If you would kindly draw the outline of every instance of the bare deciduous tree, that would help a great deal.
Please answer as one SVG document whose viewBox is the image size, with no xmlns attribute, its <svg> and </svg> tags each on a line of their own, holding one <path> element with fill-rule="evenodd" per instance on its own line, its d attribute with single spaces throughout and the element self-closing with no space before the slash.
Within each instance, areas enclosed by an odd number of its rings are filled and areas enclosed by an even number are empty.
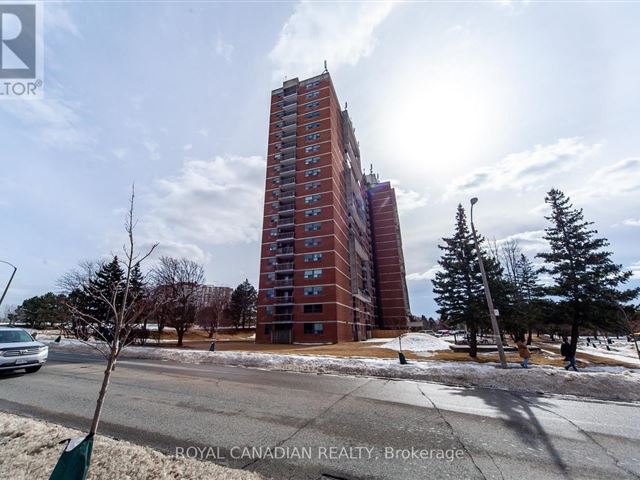
<svg viewBox="0 0 640 480">
<path fill-rule="evenodd" d="M 206 330 L 210 339 L 212 337 L 221 324 L 227 312 L 231 298 L 232 289 L 223 287 L 212 287 L 204 300 L 200 309 L 197 314 L 197 324 Z"/>
<path fill-rule="evenodd" d="M 106 358 L 107 362 L 90 429 L 90 434 L 95 434 L 98 427 L 107 390 L 109 386 L 111 374 L 124 347 L 129 344 L 132 332 L 148 305 L 138 291 L 132 287 L 132 274 L 135 268 L 150 256 L 158 244 L 154 244 L 143 254 L 137 253 L 134 237 L 135 222 L 134 217 L 134 207 L 135 191 L 132 186 L 129 209 L 124 223 L 128 241 L 123 247 L 124 256 L 120 264 L 124 273 L 124 279 L 116 285 L 112 285 L 108 294 L 92 286 L 92 282 L 88 281 L 97 272 L 95 262 L 82 263 L 80 270 L 66 275 L 60 283 L 68 288 L 81 288 L 88 298 L 105 306 L 109 311 L 107 318 L 94 316 L 91 311 L 70 302 L 68 308 L 77 322 L 83 325 L 96 342 L 85 342 L 96 349 Z"/>
<path fill-rule="evenodd" d="M 166 325 L 175 329 L 178 339 L 178 346 L 182 346 L 184 335 L 191 327 L 195 323 L 197 310 L 199 306 L 197 299 L 197 293 L 200 286 L 205 282 L 204 268 L 196 262 L 183 258 L 175 258 L 163 256 L 156 267 L 152 270 L 151 275 L 156 290 L 162 297 L 161 303 L 163 311 L 166 316 Z"/>
</svg>

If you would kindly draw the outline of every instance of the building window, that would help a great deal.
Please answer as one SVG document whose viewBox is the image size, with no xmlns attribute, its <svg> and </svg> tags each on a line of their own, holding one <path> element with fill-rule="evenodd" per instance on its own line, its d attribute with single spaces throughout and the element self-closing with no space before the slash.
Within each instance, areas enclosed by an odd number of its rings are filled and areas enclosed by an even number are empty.
<svg viewBox="0 0 640 480">
<path fill-rule="evenodd" d="M 304 295 L 307 296 L 313 296 L 322 295 L 322 291 L 323 291 L 322 287 L 317 286 L 313 286 L 311 287 L 305 287 L 304 290 Z"/>
<path fill-rule="evenodd" d="M 320 188 L 321 184 L 319 181 L 315 181 L 313 182 L 312 182 L 305 184 L 305 190 Z"/>
<path fill-rule="evenodd" d="M 318 176 L 320 173 L 320 168 L 313 168 L 315 169 L 310 169 L 305 171 L 304 176 L 307 177 L 314 176 Z"/>
<path fill-rule="evenodd" d="M 319 101 L 315 101 L 305 104 L 305 108 L 310 109 L 317 107 L 321 104 L 320 103 Z"/>
<path fill-rule="evenodd" d="M 312 122 L 314 123 L 310 123 L 305 126 L 305 130 L 311 130 L 320 126 L 320 122 Z"/>
<path fill-rule="evenodd" d="M 304 273 L 304 278 L 307 279 L 315 279 L 320 278 L 322 274 L 322 270 L 320 269 L 313 269 L 309 270 L 305 270 Z"/>
<path fill-rule="evenodd" d="M 306 247 L 310 247 L 317 246 L 321 244 L 321 239 L 317 238 L 309 238 L 304 240 L 304 246 Z"/>
<path fill-rule="evenodd" d="M 320 133 L 312 133 L 314 134 L 309 134 L 305 136 L 305 140 L 308 142 L 312 141 L 317 140 L 320 138 Z"/>
<path fill-rule="evenodd" d="M 315 81 L 306 84 L 306 88 L 309 89 L 319 85 L 320 83 L 320 81 Z"/>
<path fill-rule="evenodd" d="M 267 275 L 267 279 L 270 283 L 271 282 L 275 280 L 275 273 L 273 272 L 268 272 Z"/>
<path fill-rule="evenodd" d="M 273 223 L 277 223 L 278 219 L 278 217 L 276 216 L 272 216 L 270 220 L 272 224 Z"/>
<path fill-rule="evenodd" d="M 321 228 L 321 223 L 308 223 L 310 224 L 305 224 L 304 230 L 307 231 L 319 231 Z"/>
<path fill-rule="evenodd" d="M 318 261 L 322 258 L 322 254 L 320 253 L 314 253 L 312 254 L 305 254 L 304 257 L 304 262 L 313 262 Z"/>
<path fill-rule="evenodd" d="M 314 209 L 310 209 L 305 211 L 304 214 L 305 217 L 317 216 L 321 214 L 322 209 L 320 208 L 316 208 Z"/>
<path fill-rule="evenodd" d="M 275 237 L 277 236 L 277 229 L 274 229 L 270 230 L 270 236 Z"/>
<path fill-rule="evenodd" d="M 309 146 L 305 147 L 305 153 L 308 153 L 317 151 L 320 149 L 320 145 L 311 145 L 313 146 Z"/>
<path fill-rule="evenodd" d="M 266 297 L 267 299 L 271 299 L 275 297 L 275 291 L 273 289 L 270 289 L 266 290 Z"/>
<path fill-rule="evenodd" d="M 319 96 L 320 93 L 317 89 L 316 91 L 310 92 L 306 94 L 305 93 L 305 98 L 308 99 L 315 98 Z"/>
<path fill-rule="evenodd" d="M 303 306 L 303 312 L 306 313 L 322 313 L 323 309 L 323 308 L 322 304 L 309 304 Z"/>
<path fill-rule="evenodd" d="M 324 329 L 323 328 L 323 324 L 321 323 L 304 323 L 304 334 L 313 335 L 319 335 L 323 334 Z"/>
<path fill-rule="evenodd" d="M 273 177 L 272 179 L 272 183 L 277 184 L 281 183 L 280 182 L 280 181 L 279 177 Z"/>
<path fill-rule="evenodd" d="M 319 162 L 321 158 L 320 156 L 314 156 L 312 157 L 306 158 L 304 162 L 306 166 L 307 165 L 314 164 Z"/>
<path fill-rule="evenodd" d="M 277 246 L 274 242 L 274 244 L 270 244 L 269 247 L 269 251 L 272 252 L 277 250 Z"/>
<path fill-rule="evenodd" d="M 319 111 L 315 111 L 305 114 L 304 117 L 305 119 L 309 119 L 317 117 L 321 114 L 320 113 Z"/>
<path fill-rule="evenodd" d="M 319 201 L 321 198 L 321 194 L 313 194 L 315 195 L 306 196 L 304 199 L 304 203 L 307 204 Z"/>
</svg>

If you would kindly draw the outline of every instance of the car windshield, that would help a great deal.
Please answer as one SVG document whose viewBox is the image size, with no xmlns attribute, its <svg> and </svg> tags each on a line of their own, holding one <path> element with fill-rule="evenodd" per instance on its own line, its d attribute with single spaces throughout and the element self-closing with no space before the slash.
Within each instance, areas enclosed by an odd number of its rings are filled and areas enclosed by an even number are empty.
<svg viewBox="0 0 640 480">
<path fill-rule="evenodd" d="M 0 343 L 8 343 L 29 342 L 33 342 L 33 338 L 24 330 L 15 330 L 11 331 L 0 331 Z"/>
</svg>

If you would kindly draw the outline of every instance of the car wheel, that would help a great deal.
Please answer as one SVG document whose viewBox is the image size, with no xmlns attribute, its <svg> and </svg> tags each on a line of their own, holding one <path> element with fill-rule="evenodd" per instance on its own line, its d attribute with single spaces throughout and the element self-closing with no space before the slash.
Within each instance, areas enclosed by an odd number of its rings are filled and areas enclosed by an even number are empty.
<svg viewBox="0 0 640 480">
<path fill-rule="evenodd" d="M 29 367 L 25 368 L 25 371 L 28 373 L 34 373 L 40 370 L 42 366 L 40 364 L 39 366 Z"/>
</svg>

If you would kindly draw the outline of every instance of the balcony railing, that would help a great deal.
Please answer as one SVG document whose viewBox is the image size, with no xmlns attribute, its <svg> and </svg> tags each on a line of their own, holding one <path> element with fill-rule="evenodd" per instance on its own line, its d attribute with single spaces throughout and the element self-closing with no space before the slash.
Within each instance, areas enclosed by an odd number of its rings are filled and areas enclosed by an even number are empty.
<svg viewBox="0 0 640 480">
<path fill-rule="evenodd" d="M 278 198 L 281 200 L 290 199 L 295 198 L 295 190 L 290 190 L 286 191 L 281 191 L 279 194 Z"/>
<path fill-rule="evenodd" d="M 286 150 L 293 149 L 297 148 L 296 147 L 296 143 L 294 142 L 289 142 L 285 143 L 282 143 L 280 147 L 283 152 Z"/>
<path fill-rule="evenodd" d="M 294 231 L 293 229 L 289 231 L 284 231 L 278 232 L 277 236 L 277 240 L 281 241 L 292 240 L 294 239 Z"/>
<path fill-rule="evenodd" d="M 273 319 L 277 322 L 292 322 L 293 320 L 293 315 L 291 314 L 275 314 Z"/>
<path fill-rule="evenodd" d="M 275 264 L 275 270 L 278 271 L 286 271 L 293 270 L 294 268 L 294 263 L 292 262 L 289 262 L 285 263 Z"/>
<path fill-rule="evenodd" d="M 293 178 L 285 178 L 281 180 L 280 184 L 282 185 L 286 185 L 295 184 L 295 177 L 291 177 Z"/>
<path fill-rule="evenodd" d="M 287 296 L 276 296 L 274 297 L 276 302 L 274 303 L 279 304 L 292 304 L 293 302 L 293 296 L 289 295 Z"/>
<path fill-rule="evenodd" d="M 292 278 L 288 278 L 286 279 L 276 280 L 275 282 L 275 286 L 278 287 L 292 287 L 293 285 L 293 280 Z"/>
<path fill-rule="evenodd" d="M 294 248 L 292 247 L 283 247 L 276 250 L 276 255 L 290 255 L 294 253 Z"/>
<path fill-rule="evenodd" d="M 278 220 L 278 224 L 279 226 L 294 225 L 294 218 L 292 217 L 288 218 L 281 218 Z"/>
<path fill-rule="evenodd" d="M 295 165 L 291 165 L 293 166 L 287 166 L 281 167 L 279 171 L 280 175 L 287 174 L 295 173 L 296 170 Z"/>
</svg>

